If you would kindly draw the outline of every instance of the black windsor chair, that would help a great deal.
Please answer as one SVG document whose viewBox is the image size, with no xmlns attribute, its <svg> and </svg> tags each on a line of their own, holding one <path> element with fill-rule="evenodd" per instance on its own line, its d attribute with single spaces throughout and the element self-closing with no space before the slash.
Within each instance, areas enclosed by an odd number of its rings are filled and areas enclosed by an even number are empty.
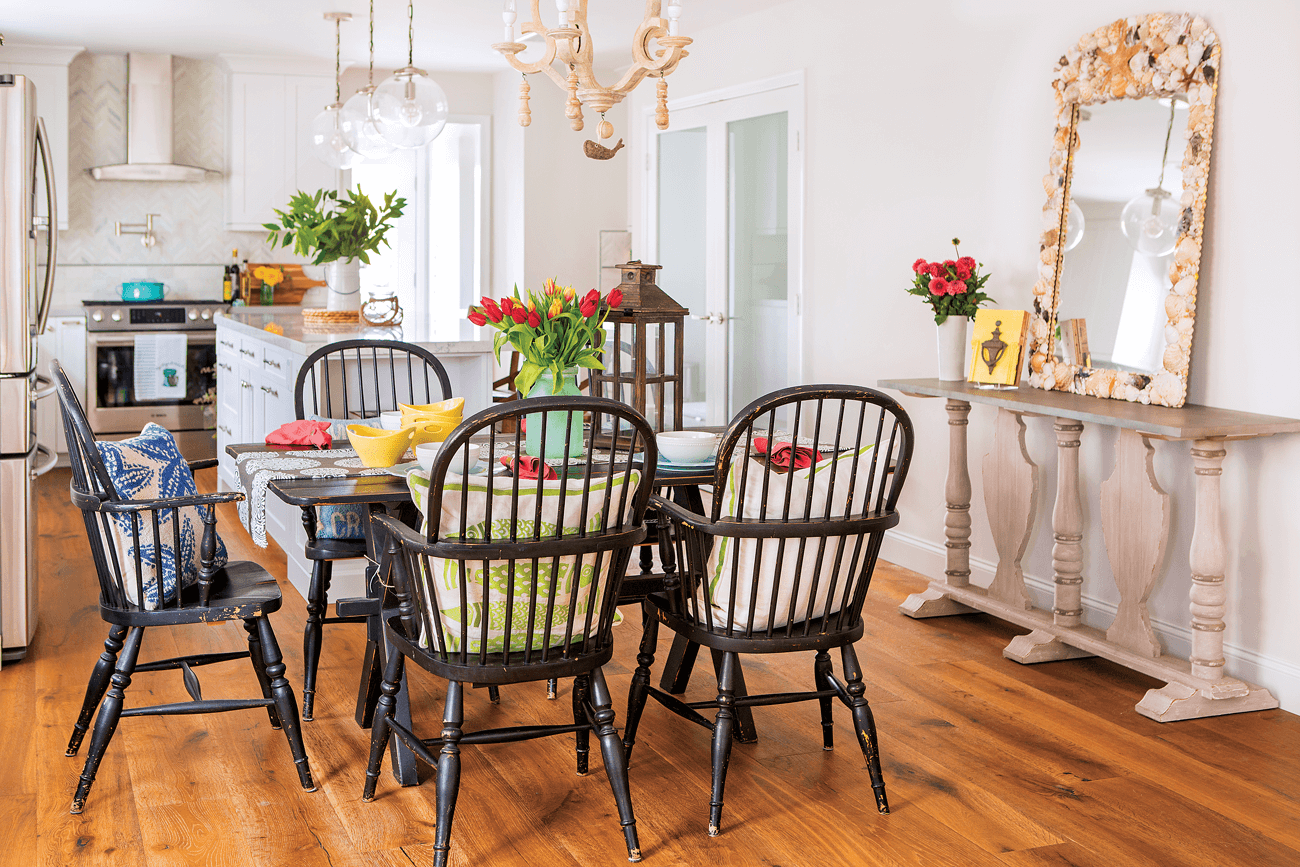
<svg viewBox="0 0 1300 867">
<path fill-rule="evenodd" d="M 446 865 L 458 789 L 461 745 L 510 742 L 563 733 L 576 733 L 578 775 L 587 774 L 590 732 L 596 732 L 631 861 L 641 860 L 624 753 L 613 723 L 615 715 L 601 666 L 611 658 L 618 591 L 633 548 L 645 540 L 644 515 L 653 485 L 657 452 L 654 435 L 646 420 L 630 406 L 609 399 L 561 396 L 521 400 L 472 415 L 449 437 L 432 466 L 425 514 L 431 517 L 426 532 L 420 533 L 385 515 L 373 518 L 387 532 L 398 609 L 386 612 L 385 633 L 392 647 L 372 728 L 371 750 L 363 798 L 372 801 L 388 739 L 395 733 L 424 762 L 437 768 L 435 865 Z M 573 677 L 572 723 L 463 731 L 463 684 L 501 685 Z M 546 417 L 591 416 L 583 443 L 566 439 L 559 480 L 467 474 L 471 435 L 486 435 L 489 456 L 502 446 L 519 455 L 523 438 L 518 424 L 509 436 L 498 433 L 497 423 L 507 420 L 542 426 L 542 453 L 546 453 Z M 395 699 L 406 659 L 448 682 L 441 736 L 423 740 L 392 718 Z M 631 446 L 611 459 L 596 452 L 595 439 L 605 419 Z"/>
<path fill-rule="evenodd" d="M 708 834 L 718 835 L 736 709 L 811 700 L 820 701 L 824 750 L 833 749 L 832 698 L 850 707 L 880 813 L 888 812 L 874 724 L 853 643 L 863 635 L 862 608 L 885 531 L 898 523 L 897 500 L 907 474 L 913 447 L 912 423 L 900 405 L 889 396 L 869 388 L 846 385 L 809 385 L 782 389 L 755 400 L 736 416 L 721 439 L 714 476 L 714 499 L 709 515 L 696 514 L 663 497 L 652 497 L 651 507 L 670 522 L 669 539 L 682 574 L 645 600 L 645 627 L 630 692 L 623 743 L 630 756 L 647 696 L 712 732 L 712 788 Z M 649 685 L 659 623 L 719 655 L 717 698 L 689 703 Z M 744 696 L 735 694 L 740 653 L 783 653 L 815 650 L 814 691 Z M 794 431 L 816 431 L 812 438 L 801 438 L 808 456 L 822 454 L 813 471 L 788 472 L 758 453 L 755 437 L 773 443 L 781 419 Z M 834 676 L 828 650 L 840 648 L 845 683 Z M 698 711 L 705 707 L 717 711 L 712 722 Z"/>
<path fill-rule="evenodd" d="M 297 418 L 375 419 L 368 423 L 378 428 L 380 412 L 397 410 L 399 402 L 417 406 L 451 398 L 451 384 L 443 365 L 431 352 L 415 344 L 387 340 L 350 340 L 327 344 L 309 355 L 298 373 L 295 385 L 295 409 Z M 367 622 L 363 615 L 325 617 L 334 561 L 367 557 L 366 540 L 317 538 L 317 514 L 315 508 L 303 507 L 303 522 L 307 535 L 305 557 L 313 563 L 307 598 L 307 618 L 304 631 L 303 719 L 309 721 L 314 719 L 314 702 L 324 624 Z"/>
<path fill-rule="evenodd" d="M 284 730 L 303 789 L 315 791 L 303 742 L 295 699 L 268 615 L 281 607 L 281 594 L 275 579 L 254 562 L 239 561 L 215 569 L 217 504 L 244 498 L 237 492 L 147 500 L 126 500 L 116 491 L 80 403 L 57 359 L 52 361 L 72 467 L 71 500 L 81 509 L 100 585 L 100 614 L 110 627 L 104 651 L 92 670 L 84 701 L 65 754 L 75 757 L 94 715 L 95 721 L 89 750 L 70 812 L 81 814 L 101 761 L 120 719 L 135 716 L 210 713 L 265 707 L 273 728 Z M 145 628 L 242 620 L 248 636 L 248 651 L 198 654 L 141 663 L 137 662 Z M 263 696 L 247 699 L 204 699 L 194 667 L 241 658 L 250 658 Z M 181 510 L 196 506 L 203 525 L 197 583 L 168 594 L 163 582 L 165 547 L 153 542 L 167 537 L 159 529 L 171 521 L 172 564 L 178 584 L 182 573 Z M 125 692 L 135 673 L 179 669 L 191 701 L 124 709 Z M 130 558 L 115 545 L 113 522 L 129 515 Z M 217 466 L 216 459 L 188 462 L 190 471 Z M 156 577 L 152 600 L 146 590 L 146 573 Z"/>
</svg>

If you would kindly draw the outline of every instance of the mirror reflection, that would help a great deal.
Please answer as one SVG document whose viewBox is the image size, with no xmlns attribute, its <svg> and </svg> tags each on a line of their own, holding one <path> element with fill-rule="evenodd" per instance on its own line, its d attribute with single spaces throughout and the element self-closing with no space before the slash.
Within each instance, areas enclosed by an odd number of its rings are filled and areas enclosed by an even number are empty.
<svg viewBox="0 0 1300 867">
<path fill-rule="evenodd" d="M 1181 97 L 1124 99 L 1080 108 L 1070 182 L 1070 206 L 1060 278 L 1057 320 L 1083 320 L 1092 367 L 1147 373 L 1160 372 L 1165 344 L 1165 299 L 1170 289 L 1169 268 L 1180 229 L 1182 182 L 1181 168 L 1187 139 L 1187 101 Z M 1079 363 L 1068 324 L 1054 336 L 1056 358 Z"/>
</svg>

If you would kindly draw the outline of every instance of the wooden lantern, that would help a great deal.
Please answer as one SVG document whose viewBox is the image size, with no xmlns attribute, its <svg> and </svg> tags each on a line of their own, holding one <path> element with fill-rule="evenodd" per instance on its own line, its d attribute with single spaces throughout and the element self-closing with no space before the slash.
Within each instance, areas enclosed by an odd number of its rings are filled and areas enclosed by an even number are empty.
<svg viewBox="0 0 1300 867">
<path fill-rule="evenodd" d="M 681 429 L 683 418 L 683 327 L 688 311 L 656 285 L 656 273 L 662 266 L 632 261 L 620 266 L 622 281 L 616 288 L 624 294 L 619 309 L 610 313 L 606 321 L 609 332 L 602 357 L 606 369 L 590 371 L 591 395 L 609 397 L 630 404 L 645 416 L 656 431 Z"/>
</svg>

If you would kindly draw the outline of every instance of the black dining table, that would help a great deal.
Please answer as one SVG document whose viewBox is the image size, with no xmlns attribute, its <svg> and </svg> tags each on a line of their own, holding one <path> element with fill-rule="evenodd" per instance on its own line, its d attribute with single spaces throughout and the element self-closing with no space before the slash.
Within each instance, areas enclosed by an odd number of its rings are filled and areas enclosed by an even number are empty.
<svg viewBox="0 0 1300 867">
<path fill-rule="evenodd" d="M 365 618 L 367 640 L 354 712 L 356 723 L 363 729 L 370 728 L 379 697 L 385 660 L 391 650 L 385 642 L 382 614 L 398 604 L 381 567 L 395 553 L 396 543 L 392 542 L 382 551 L 371 522 L 364 522 L 368 554 L 365 597 L 336 600 L 335 607 L 337 618 Z M 288 504 L 310 509 L 328 505 L 365 505 L 372 515 L 387 514 L 416 527 L 418 516 L 405 478 L 390 474 L 357 476 L 271 479 L 266 489 Z M 670 462 L 662 461 L 656 466 L 655 487 L 668 490 L 675 501 L 697 513 L 704 512 L 700 486 L 714 484 L 712 468 L 674 468 Z M 677 568 L 671 545 L 659 545 L 662 572 L 654 572 L 653 546 L 645 545 L 639 559 L 640 574 L 626 574 L 619 598 L 621 604 L 635 602 L 664 587 Z M 679 694 L 684 691 L 699 647 L 678 636 L 674 641 L 661 681 L 663 690 Z M 402 786 L 419 785 L 415 755 L 397 738 L 389 739 L 394 779 Z M 757 740 L 750 708 L 737 708 L 736 735 L 743 743 Z M 404 674 L 393 711 L 399 724 L 411 726 L 409 697 Z M 250 452 L 271 452 L 285 449 L 256 443 L 228 445 L 226 452 L 234 458 Z M 745 694 L 742 674 L 736 693 Z M 658 530 L 665 533 L 667 528 L 660 523 Z"/>
</svg>

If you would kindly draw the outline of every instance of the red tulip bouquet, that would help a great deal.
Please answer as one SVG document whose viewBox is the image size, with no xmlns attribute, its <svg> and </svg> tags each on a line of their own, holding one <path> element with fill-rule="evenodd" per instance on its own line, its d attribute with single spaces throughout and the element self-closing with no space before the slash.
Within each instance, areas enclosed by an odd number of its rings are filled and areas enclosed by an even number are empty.
<svg viewBox="0 0 1300 867">
<path fill-rule="evenodd" d="M 494 336 L 494 349 L 500 364 L 500 349 L 508 343 L 521 354 L 523 361 L 515 378 L 515 386 L 521 394 L 527 395 L 537 379 L 545 371 L 550 370 L 555 393 L 560 393 L 563 371 L 572 368 L 604 369 L 599 353 L 605 342 L 603 324 L 610 311 L 618 308 L 622 301 L 622 293 L 616 289 L 603 298 L 595 288 L 580 298 L 572 287 L 558 285 L 554 279 L 547 279 L 540 293 L 526 289 L 522 297 L 516 285 L 512 295 L 496 300 L 484 296 L 482 304 L 469 307 L 468 319 L 477 326 L 490 325 L 498 331 Z"/>
<path fill-rule="evenodd" d="M 994 300 L 981 291 L 989 278 L 988 273 L 980 274 L 979 269 L 982 265 L 969 256 L 960 256 L 958 248 L 959 239 L 954 238 L 952 242 L 958 258 L 940 263 L 917 259 L 913 265 L 914 279 L 908 292 L 924 299 L 934 310 L 936 324 L 941 324 L 950 316 L 959 316 L 970 319 L 984 302 Z"/>
</svg>

